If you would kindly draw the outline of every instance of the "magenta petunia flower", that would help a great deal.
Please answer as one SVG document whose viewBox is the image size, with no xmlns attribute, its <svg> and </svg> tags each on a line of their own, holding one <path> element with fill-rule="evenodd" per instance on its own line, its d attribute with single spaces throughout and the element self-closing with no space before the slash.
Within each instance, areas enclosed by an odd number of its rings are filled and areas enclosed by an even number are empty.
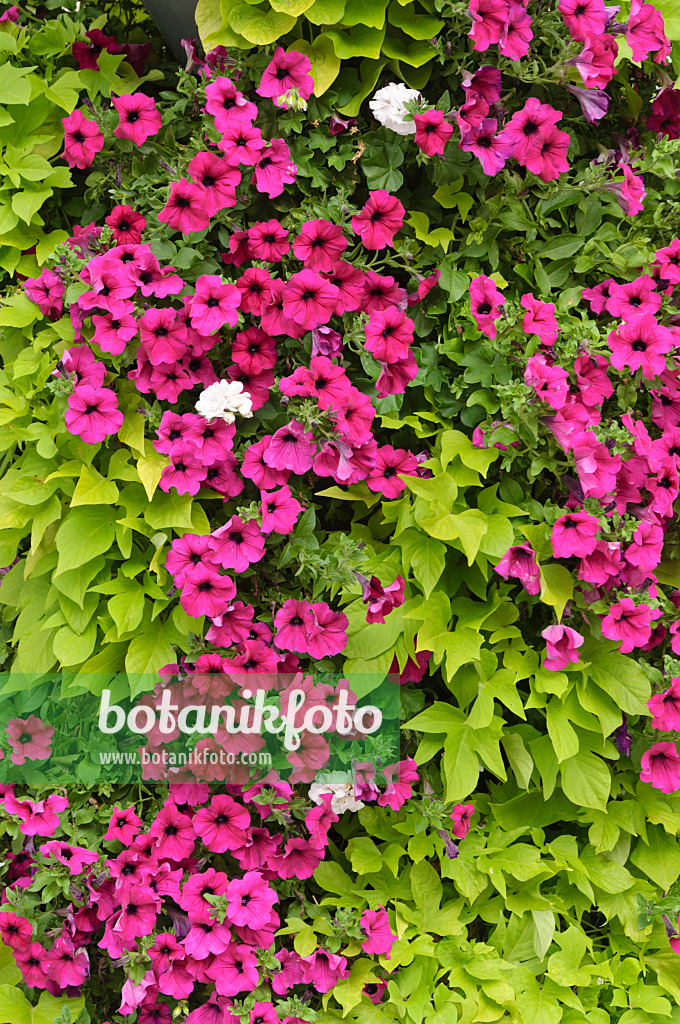
<svg viewBox="0 0 680 1024">
<path fill-rule="evenodd" d="M 671 139 L 677 139 L 680 135 L 680 90 L 673 88 L 664 88 L 651 103 L 651 113 L 647 116 L 646 126 L 648 130 L 664 135 Z"/>
<path fill-rule="evenodd" d="M 495 322 L 501 315 L 501 308 L 505 300 L 493 280 L 485 275 L 480 275 L 472 280 L 469 287 L 471 310 L 478 329 L 487 337 L 492 339 L 496 337 L 497 331 Z"/>
<path fill-rule="evenodd" d="M 82 986 L 89 976 L 89 958 L 87 952 L 83 947 L 76 949 L 71 940 L 63 936 L 59 936 L 52 947 L 47 953 L 43 962 L 43 969 L 48 980 L 55 984 L 60 989 Z"/>
<path fill-rule="evenodd" d="M 296 651 L 302 653 L 307 653 L 310 633 L 315 626 L 314 612 L 309 602 L 300 600 L 290 599 L 285 601 L 274 617 L 274 626 L 275 630 L 274 643 L 281 650 Z"/>
<path fill-rule="evenodd" d="M 480 52 L 486 51 L 493 44 L 499 43 L 508 19 L 510 6 L 507 0 L 469 0 L 468 10 L 473 22 L 473 26 L 468 35 L 474 42 L 473 50 Z"/>
<path fill-rule="evenodd" d="M 466 804 L 456 804 L 450 814 L 450 818 L 453 823 L 452 828 L 452 832 L 457 838 L 463 840 L 468 833 L 470 828 L 470 821 L 475 811 L 474 805 L 470 803 Z"/>
<path fill-rule="evenodd" d="M 260 158 L 261 151 L 266 145 L 259 128 L 244 120 L 238 120 L 227 125 L 218 144 L 218 148 L 223 151 L 226 162 L 231 166 L 236 167 L 240 164 L 250 166 L 257 164 Z"/>
<path fill-rule="evenodd" d="M 371 910 L 364 911 L 360 919 L 361 926 L 367 936 L 361 943 L 361 947 L 364 952 L 371 954 L 381 955 L 390 960 L 391 947 L 398 937 L 390 928 L 388 912 L 382 907 L 375 911 Z"/>
<path fill-rule="evenodd" d="M 674 339 L 669 329 L 663 326 L 650 313 L 635 316 L 608 335 L 608 342 L 612 353 L 611 364 L 617 369 L 622 370 L 626 368 L 632 371 L 641 369 L 645 377 L 652 380 L 664 372 L 666 368 L 666 354 L 674 349 Z"/>
<path fill-rule="evenodd" d="M 367 605 L 366 620 L 368 624 L 377 623 L 384 624 L 385 616 L 403 604 L 405 596 L 405 582 L 403 577 L 399 576 L 390 584 L 383 586 L 379 579 L 374 576 L 368 579 L 355 572 L 362 588 L 362 602 Z"/>
<path fill-rule="evenodd" d="M 277 470 L 290 470 L 297 475 L 301 475 L 307 472 L 312 467 L 316 450 L 316 445 L 313 434 L 305 430 L 303 425 L 298 420 L 292 420 L 285 426 L 280 428 L 271 437 L 269 445 L 262 456 L 266 465 Z"/>
<path fill-rule="evenodd" d="M 265 542 L 256 520 L 252 519 L 246 522 L 234 514 L 226 523 L 211 534 L 210 544 L 213 555 L 213 564 L 226 569 L 232 569 L 239 574 L 243 572 L 251 565 L 261 560 L 265 553 Z"/>
<path fill-rule="evenodd" d="M 416 763 L 411 757 L 405 760 L 386 766 L 383 770 L 387 783 L 386 789 L 382 792 L 377 801 L 380 807 L 389 807 L 393 810 L 399 810 L 412 795 L 413 791 L 413 783 L 418 781 L 418 773 Z"/>
<path fill-rule="evenodd" d="M 276 106 L 286 108 L 286 96 L 291 90 L 295 90 L 299 95 L 301 99 L 306 101 L 312 95 L 314 87 L 314 80 L 310 73 L 312 68 L 311 62 L 308 56 L 293 50 L 286 52 L 280 46 L 276 48 L 272 59 L 265 69 L 256 91 L 259 96 L 271 98 Z"/>
<path fill-rule="evenodd" d="M 187 815 L 179 811 L 178 807 L 169 799 L 157 815 L 149 831 L 149 836 L 156 840 L 155 854 L 161 859 L 180 861 L 192 855 L 195 845 L 196 837 L 191 818 Z"/>
<path fill-rule="evenodd" d="M 577 663 L 579 659 L 578 648 L 584 644 L 584 637 L 572 628 L 560 624 L 550 626 L 542 631 L 541 636 L 546 640 L 547 650 L 542 663 L 542 667 L 549 670 L 556 671 L 564 669 L 571 663 Z"/>
<path fill-rule="evenodd" d="M 188 615 L 197 618 L 203 615 L 214 618 L 225 612 L 229 607 L 236 594 L 236 588 L 232 580 L 227 576 L 222 576 L 202 565 L 189 577 L 185 577 L 180 598 L 181 605 Z"/>
<path fill-rule="evenodd" d="M 653 728 L 666 732 L 672 731 L 676 732 L 680 731 L 680 678 L 672 676 L 670 688 L 652 696 L 648 701 L 648 708 L 652 718 L 651 724 Z"/>
<path fill-rule="evenodd" d="M 267 262 L 278 263 L 290 250 L 289 233 L 275 218 L 270 220 L 257 222 L 248 229 L 248 242 L 254 258 Z"/>
<path fill-rule="evenodd" d="M 267 195 L 271 198 L 275 198 L 281 195 L 286 184 L 292 184 L 295 180 L 297 172 L 297 166 L 292 162 L 290 150 L 285 140 L 275 138 L 264 148 L 260 152 L 259 158 L 255 166 L 251 183 L 255 185 L 256 191 Z"/>
<path fill-rule="evenodd" d="M 134 245 L 140 243 L 142 233 L 146 227 L 146 219 L 129 205 L 116 205 L 105 219 L 105 223 L 111 228 L 115 239 L 118 245 Z"/>
<path fill-rule="evenodd" d="M 614 36 L 607 33 L 588 37 L 580 54 L 576 57 L 568 59 L 565 63 L 576 67 L 583 81 L 585 88 L 591 90 L 604 90 L 617 72 L 614 65 L 618 52 L 618 46 Z"/>
<path fill-rule="evenodd" d="M 68 867 L 71 875 L 78 875 L 82 873 L 87 865 L 91 865 L 97 862 L 99 855 L 95 852 L 79 846 L 74 846 L 59 840 L 51 840 L 39 847 L 40 853 L 45 857 L 52 856 L 59 863 Z"/>
<path fill-rule="evenodd" d="M 81 111 L 77 110 L 62 120 L 65 144 L 63 158 L 72 168 L 85 169 L 91 166 L 97 153 L 101 151 L 104 145 L 104 136 L 98 126 L 97 122 L 85 117 Z"/>
<path fill-rule="evenodd" d="M 499 53 L 513 61 L 517 61 L 528 54 L 533 36 L 532 26 L 533 22 L 524 5 L 520 0 L 510 0 L 509 11 L 498 46 Z"/>
<path fill-rule="evenodd" d="M 661 305 L 661 296 L 656 290 L 655 282 L 649 275 L 643 274 L 633 281 L 622 284 L 612 282 L 609 288 L 609 296 L 606 303 L 606 310 L 613 317 L 627 321 L 644 314 L 655 315 Z"/>
<path fill-rule="evenodd" d="M 635 175 L 628 164 L 623 164 L 620 168 L 624 177 L 623 183 L 616 183 L 615 188 L 621 192 L 617 196 L 617 201 L 626 215 L 632 217 L 643 210 L 643 201 L 646 195 L 642 177 Z"/>
<path fill-rule="evenodd" d="M 612 455 L 606 445 L 598 441 L 590 431 L 586 431 L 574 438 L 571 446 L 575 461 L 579 482 L 585 496 L 603 498 L 615 490 L 617 482 L 617 476 L 621 468 L 621 458 L 618 454 Z"/>
<path fill-rule="evenodd" d="M 313 659 L 318 660 L 341 653 L 345 648 L 347 641 L 348 618 L 344 613 L 334 611 L 324 602 L 312 603 L 312 610 L 314 618 L 314 625 L 310 631 L 308 643 L 308 653 Z"/>
<path fill-rule="evenodd" d="M 30 942 L 33 934 L 33 926 L 29 920 L 22 916 L 10 911 L 9 913 L 0 913 L 0 936 L 4 945 L 14 949 L 22 949 Z"/>
<path fill-rule="evenodd" d="M 51 726 L 45 725 L 41 719 L 32 714 L 26 719 L 11 719 L 6 727 L 6 731 L 12 751 L 10 759 L 14 765 L 23 765 L 28 760 L 44 760 L 50 757 L 52 749 L 52 745 L 55 729 Z"/>
<path fill-rule="evenodd" d="M 657 63 L 665 63 L 670 53 L 670 42 L 665 33 L 664 19 L 661 14 L 653 5 L 635 0 L 631 0 L 630 11 L 626 25 L 626 40 L 633 53 L 633 60 L 640 63 L 651 53 L 657 51 L 654 58 Z"/>
<path fill-rule="evenodd" d="M 206 85 L 206 111 L 213 117 L 218 131 L 224 132 L 228 126 L 238 120 L 243 120 L 250 122 L 255 120 L 258 112 L 255 104 L 247 100 L 230 79 L 221 75 Z"/>
<path fill-rule="evenodd" d="M 435 109 L 431 109 L 421 114 L 414 114 L 414 121 L 416 128 L 414 140 L 417 146 L 428 156 L 443 155 L 446 145 L 453 133 L 453 126 L 446 121 L 443 111 Z"/>
<path fill-rule="evenodd" d="M 370 250 L 380 250 L 392 245 L 394 236 L 403 226 L 405 210 L 401 202 L 384 190 L 377 190 L 369 193 L 369 198 L 360 213 L 352 217 L 352 228 L 361 238 L 364 247 Z"/>
<path fill-rule="evenodd" d="M 295 527 L 299 514 L 303 511 L 303 507 L 297 499 L 292 496 L 290 488 L 285 484 L 280 489 L 269 491 L 264 490 L 260 492 L 261 502 L 260 509 L 262 520 L 261 530 L 263 534 L 275 533 L 281 535 L 289 535 Z"/>
<path fill-rule="evenodd" d="M 339 290 L 314 270 L 305 269 L 292 275 L 286 284 L 283 296 L 283 312 L 285 317 L 297 324 L 306 331 L 328 322 L 335 311 Z"/>
<path fill-rule="evenodd" d="M 164 207 L 158 215 L 158 220 L 167 224 L 171 228 L 179 231 L 183 234 L 187 234 L 201 231 L 208 227 L 210 218 L 206 208 L 205 188 L 182 177 L 178 182 L 172 182 L 169 197 Z"/>
<path fill-rule="evenodd" d="M 185 322 L 179 319 L 175 310 L 171 307 L 149 308 L 139 320 L 139 327 L 140 337 L 147 357 L 152 366 L 158 366 L 167 363 L 172 363 L 183 357 L 187 350 L 187 328 Z"/>
<path fill-rule="evenodd" d="M 544 104 L 534 97 L 530 97 L 525 103 L 523 108 L 515 113 L 504 127 L 504 134 L 513 144 L 513 155 L 520 163 L 524 163 L 528 153 L 532 151 L 536 160 L 536 150 L 549 131 L 562 117 L 562 113 L 548 104 Z"/>
<path fill-rule="evenodd" d="M 323 219 L 307 220 L 303 225 L 302 229 L 293 242 L 292 249 L 296 258 L 302 261 L 307 269 L 330 272 L 348 245 L 341 227 Z"/>
<path fill-rule="evenodd" d="M 528 170 L 537 175 L 542 181 L 547 182 L 557 179 L 563 173 L 569 170 L 569 165 L 567 159 L 567 153 L 570 143 L 570 136 L 553 125 L 548 125 L 530 144 L 524 151 L 523 161 Z"/>
<path fill-rule="evenodd" d="M 47 975 L 44 968 L 46 952 L 43 946 L 38 942 L 30 942 L 29 944 L 13 950 L 16 963 L 21 972 L 23 982 L 30 988 L 45 989 Z"/>
<path fill-rule="evenodd" d="M 414 337 L 414 325 L 412 320 L 399 310 L 393 307 L 384 311 L 376 311 L 371 314 L 365 326 L 365 349 L 378 361 L 389 364 L 408 357 L 410 353 Z"/>
<path fill-rule="evenodd" d="M 191 303 L 190 311 L 192 328 L 204 335 L 211 335 L 227 324 L 234 327 L 238 321 L 238 307 L 241 300 L 241 294 L 238 288 L 232 284 L 223 281 L 220 275 L 201 275 L 196 282 L 196 291 Z"/>
<path fill-rule="evenodd" d="M 310 955 L 302 958 L 303 980 L 318 992 L 323 993 L 330 991 L 338 982 L 349 975 L 346 958 L 338 954 L 331 953 L 321 948 Z"/>
<path fill-rule="evenodd" d="M 202 483 L 207 479 L 208 468 L 198 460 L 196 447 L 185 441 L 173 446 L 169 454 L 169 465 L 164 467 L 159 482 L 160 489 L 169 492 L 172 488 L 180 494 L 197 495 Z"/>
<path fill-rule="evenodd" d="M 406 489 L 406 482 L 399 479 L 399 474 L 412 476 L 416 474 L 418 465 L 415 455 L 403 449 L 396 449 L 388 445 L 384 445 L 378 448 L 375 465 L 367 478 L 366 482 L 369 489 L 375 492 L 381 492 L 386 499 L 397 498 Z"/>
<path fill-rule="evenodd" d="M 529 543 L 524 544 L 511 546 L 500 561 L 495 567 L 495 571 L 505 579 L 511 577 L 518 578 L 528 593 L 536 596 L 540 591 L 540 576 L 535 554 Z"/>
<path fill-rule="evenodd" d="M 128 846 L 142 828 L 142 822 L 132 806 L 123 810 L 114 805 L 108 828 L 103 837 L 103 841 L 118 841 Z"/>
<path fill-rule="evenodd" d="M 611 606 L 608 614 L 603 618 L 601 623 L 602 633 L 608 639 L 620 641 L 620 651 L 625 654 L 630 653 L 637 647 L 641 647 L 649 641 L 652 631 L 652 622 L 660 618 L 662 613 L 659 608 L 654 609 L 645 603 L 637 605 L 629 598 L 625 598 Z"/>
<path fill-rule="evenodd" d="M 520 304 L 527 312 L 524 317 L 522 326 L 525 333 L 538 335 L 542 345 L 551 346 L 557 341 L 559 330 L 555 316 L 555 305 L 551 303 L 546 303 L 535 298 L 532 293 L 527 293 L 521 296 Z"/>
<path fill-rule="evenodd" d="M 112 390 L 105 388 L 96 388 L 86 384 L 79 384 L 68 399 L 68 407 L 65 413 L 65 423 L 69 432 L 80 436 L 86 443 L 93 444 L 101 442 L 109 435 L 116 434 L 122 425 L 124 417 L 118 406 L 117 397 Z"/>
<path fill-rule="evenodd" d="M 218 854 L 241 848 L 246 843 L 248 830 L 251 821 L 249 811 L 227 794 L 213 796 L 208 807 L 197 810 L 193 819 L 194 829 L 208 850 Z M 186 884 L 183 891 L 186 893 Z"/>
<path fill-rule="evenodd" d="M 255 375 L 267 369 L 272 369 L 276 366 L 277 356 L 276 341 L 259 328 L 252 326 L 245 330 L 237 333 L 232 342 L 231 357 L 246 373 Z"/>
<path fill-rule="evenodd" d="M 556 410 L 562 409 L 566 404 L 569 393 L 568 372 L 561 367 L 549 364 L 543 355 L 535 355 L 528 359 L 524 377 L 525 383 L 534 389 L 539 398 Z"/>
<path fill-rule="evenodd" d="M 609 17 L 603 0 L 560 0 L 558 7 L 572 38 L 578 41 L 587 41 L 604 33 Z"/>
<path fill-rule="evenodd" d="M 52 794 L 46 800 L 36 801 L 20 801 L 11 793 L 6 793 L 4 800 L 4 808 L 12 816 L 19 818 L 20 822 L 20 830 L 24 835 L 31 836 L 39 835 L 48 837 L 54 834 L 60 823 L 57 815 L 69 806 L 68 797 Z"/>
<path fill-rule="evenodd" d="M 45 268 L 37 279 L 29 278 L 24 282 L 24 290 L 29 299 L 39 306 L 41 313 L 53 320 L 61 316 L 63 305 L 62 301 L 65 291 L 65 284 L 57 274 Z"/>
<path fill-rule="evenodd" d="M 551 541 L 555 558 L 584 557 L 590 555 L 595 549 L 597 543 L 596 535 L 602 527 L 598 519 L 585 512 L 571 512 L 558 518 L 553 527 Z"/>
<path fill-rule="evenodd" d="M 467 152 L 471 152 L 479 159 L 484 173 L 491 177 L 495 176 L 503 169 L 508 159 L 513 155 L 514 144 L 504 132 L 497 133 L 497 120 L 490 118 L 483 118 L 478 126 L 473 126 L 461 134 L 461 148 Z"/>
<path fill-rule="evenodd" d="M 254 871 L 247 871 L 242 878 L 231 879 L 227 888 L 226 895 L 228 902 L 226 913 L 226 918 L 232 925 L 245 926 L 256 929 L 264 926 L 269 922 L 274 904 L 278 902 L 278 896 L 274 889 L 269 886 L 261 873 Z"/>
<path fill-rule="evenodd" d="M 220 995 L 231 996 L 253 991 L 259 984 L 258 962 L 255 954 L 250 946 L 242 945 L 232 942 L 227 950 L 214 958 L 205 973 L 208 980 L 214 981 L 216 990 Z"/>
<path fill-rule="evenodd" d="M 150 137 L 158 133 L 162 127 L 162 119 L 160 114 L 156 109 L 154 99 L 140 92 L 119 97 L 112 96 L 111 101 L 119 115 L 119 124 L 114 130 L 114 135 L 121 139 L 127 139 L 131 141 L 137 146 L 141 146 Z"/>
<path fill-rule="evenodd" d="M 241 180 L 241 173 L 237 168 L 232 166 L 223 158 L 214 153 L 202 151 L 192 158 L 188 166 L 188 171 L 194 181 L 205 189 L 204 195 L 206 211 L 209 216 L 213 216 L 220 210 L 234 206 L 236 202 L 236 190 Z"/>
<path fill-rule="evenodd" d="M 673 793 L 680 789 L 680 756 L 674 743 L 670 742 L 661 742 L 655 744 L 642 754 L 640 778 L 642 782 L 651 784 L 653 788 L 657 789 L 664 793 Z"/>
</svg>

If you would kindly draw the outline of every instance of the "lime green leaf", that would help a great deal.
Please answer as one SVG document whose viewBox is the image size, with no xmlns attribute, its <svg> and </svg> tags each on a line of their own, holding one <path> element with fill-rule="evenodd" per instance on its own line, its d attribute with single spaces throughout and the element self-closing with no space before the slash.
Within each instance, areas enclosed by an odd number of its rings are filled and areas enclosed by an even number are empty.
<svg viewBox="0 0 680 1024">
<path fill-rule="evenodd" d="M 571 574 L 564 566 L 556 564 L 550 564 L 539 567 L 541 583 L 541 600 L 555 608 L 557 619 L 561 619 L 566 604 L 573 597 L 574 580 Z"/>
<path fill-rule="evenodd" d="M 399 28 L 414 40 L 428 40 L 436 36 L 444 25 L 442 20 L 429 16 L 421 10 L 415 10 L 413 5 L 403 6 L 392 2 L 388 11 L 388 19 L 391 24 Z"/>
<path fill-rule="evenodd" d="M 372 0 L 368 3 L 364 0 L 346 0 L 345 9 L 342 19 L 343 25 L 352 27 L 360 24 L 368 27 L 382 29 L 385 22 L 385 10 L 388 0 Z"/>
<path fill-rule="evenodd" d="M 601 810 L 605 809 L 610 792 L 611 784 L 610 770 L 602 759 L 588 751 L 581 751 L 564 762 L 561 767 L 562 788 L 566 796 L 576 805 Z"/>
<path fill-rule="evenodd" d="M 118 488 L 114 482 L 103 477 L 94 467 L 83 465 L 71 502 L 71 508 L 81 505 L 112 505 L 118 500 L 119 494 Z"/>
<path fill-rule="evenodd" d="M 315 0 L 269 0 L 270 6 L 274 11 L 287 14 L 291 16 L 296 17 L 305 12 L 312 4 Z M 304 52 L 299 50 L 297 52 Z"/>
<path fill-rule="evenodd" d="M 638 839 L 630 859 L 638 867 L 651 879 L 664 890 L 668 890 L 677 880 L 680 875 L 680 847 L 676 838 L 668 835 L 660 825 L 649 825 L 647 829 L 648 844 L 644 843 L 643 839 Z"/>
<path fill-rule="evenodd" d="M 392 30 L 386 34 L 381 51 L 390 58 L 398 60 L 411 67 L 418 68 L 428 63 L 436 55 L 436 51 L 429 41 L 421 40 L 410 40 L 407 36 Z"/>
<path fill-rule="evenodd" d="M 334 25 L 341 22 L 345 7 L 345 0 L 317 0 L 305 11 L 305 16 L 308 21 L 315 25 Z"/>
<path fill-rule="evenodd" d="M 116 626 L 120 637 L 135 630 L 140 625 L 144 613 L 145 599 L 143 590 L 140 588 L 136 591 L 116 595 L 108 601 L 108 610 Z"/>
<path fill-rule="evenodd" d="M 363 25 L 356 25 L 350 33 L 333 29 L 325 33 L 332 41 L 336 56 L 342 60 L 346 60 L 355 57 L 366 57 L 378 60 L 381 55 L 381 49 L 385 33 L 384 27 L 380 29 L 367 27 Z M 368 89 L 369 93 L 373 86 Z"/>
<path fill-rule="evenodd" d="M 48 187 L 40 189 L 20 191 L 15 194 L 12 199 L 12 209 L 25 223 L 30 224 L 34 216 L 42 206 L 47 199 L 53 194 L 53 189 Z"/>
<path fill-rule="evenodd" d="M 72 510 L 62 522 L 56 534 L 56 545 L 59 555 L 55 578 L 61 574 L 89 563 L 99 555 L 109 550 L 114 539 L 114 531 L 110 509 L 93 506 L 83 506 Z"/>
<path fill-rule="evenodd" d="M 125 669 L 129 674 L 146 676 L 157 673 L 164 665 L 176 662 L 176 656 L 170 638 L 174 639 L 176 635 L 174 628 L 157 619 L 147 625 L 142 633 L 132 640 L 125 661 Z"/>
<path fill-rule="evenodd" d="M 406 571 L 412 570 L 417 581 L 421 584 L 426 597 L 428 597 L 443 573 L 445 563 L 446 549 L 444 544 L 414 529 L 408 529 L 398 536 L 397 541 L 401 547 L 404 567 Z"/>
<path fill-rule="evenodd" d="M 232 29 L 250 42 L 257 45 L 264 45 L 274 42 L 293 28 L 296 19 L 289 15 L 271 10 L 267 11 L 242 4 L 238 4 L 229 11 L 229 24 Z"/>
<path fill-rule="evenodd" d="M 418 211 L 413 211 L 407 221 L 413 227 L 417 239 L 435 248 L 440 246 L 446 254 L 449 247 L 454 238 L 453 232 L 449 229 L 441 227 L 437 228 L 433 231 L 429 231 L 429 219 L 427 215 Z"/>
<path fill-rule="evenodd" d="M 82 634 L 77 633 L 69 626 L 64 626 L 58 630 L 53 640 L 53 648 L 55 656 L 63 666 L 81 665 L 93 653 L 97 635 L 97 627 L 96 622 L 92 622 Z"/>
<path fill-rule="evenodd" d="M 355 1007 L 362 1001 L 363 990 L 369 983 L 375 983 L 380 980 L 377 975 L 373 973 L 377 963 L 367 959 L 358 959 L 353 962 L 350 971 L 350 976 L 337 983 L 332 990 L 333 998 L 343 1007 L 343 1016 Z"/>
<path fill-rule="evenodd" d="M 479 762 L 471 732 L 464 725 L 456 732 L 447 734 L 444 750 L 443 765 L 446 783 L 445 802 L 450 803 L 460 802 L 476 788 L 479 774 Z"/>
<path fill-rule="evenodd" d="M 164 468 L 170 464 L 167 456 L 153 450 L 149 455 L 139 459 L 137 463 L 137 472 L 147 494 L 149 501 L 153 499 L 157 487 Z"/>
<path fill-rule="evenodd" d="M 349 117 L 354 117 L 359 113 L 362 103 L 374 89 L 386 61 L 385 59 L 379 60 L 362 60 L 359 67 L 361 86 L 359 90 L 355 92 L 351 100 L 343 106 L 338 108 L 338 112 Z M 341 56 L 338 51 L 335 46 L 336 55 Z"/>
<path fill-rule="evenodd" d="M 24 67 L 18 68 L 6 62 L 0 66 L 0 104 L 5 105 L 15 104 L 20 105 L 28 105 L 31 95 L 31 84 L 25 80 L 25 76 L 35 69 L 35 66 Z"/>
<path fill-rule="evenodd" d="M 21 972 L 17 966 L 15 958 L 11 948 L 5 945 L 0 942 L 0 986 L 9 986 L 21 981 Z"/>
</svg>

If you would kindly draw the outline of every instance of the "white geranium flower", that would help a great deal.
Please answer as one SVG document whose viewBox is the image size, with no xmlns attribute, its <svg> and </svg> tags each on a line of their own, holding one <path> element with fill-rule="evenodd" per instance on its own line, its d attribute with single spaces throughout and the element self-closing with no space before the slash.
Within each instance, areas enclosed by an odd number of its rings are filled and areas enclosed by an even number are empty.
<svg viewBox="0 0 680 1024">
<path fill-rule="evenodd" d="M 323 795 L 327 793 L 332 793 L 331 808 L 334 813 L 341 815 L 345 810 L 358 811 L 363 807 L 364 803 L 354 798 L 354 788 L 352 783 L 313 783 L 309 790 L 309 797 L 315 804 L 321 804 Z"/>
<path fill-rule="evenodd" d="M 398 134 L 403 135 L 415 134 L 416 128 L 414 120 L 405 120 L 408 113 L 405 105 L 410 102 L 419 100 L 421 96 L 417 90 L 410 89 L 402 83 L 390 83 L 376 92 L 369 105 L 376 119 L 383 125 Z"/>
<path fill-rule="evenodd" d="M 248 418 L 252 418 L 252 400 L 250 394 L 244 391 L 243 382 L 221 380 L 205 388 L 195 406 L 197 413 L 208 420 L 219 418 L 223 419 L 226 423 L 234 423 L 236 414 Z"/>
</svg>

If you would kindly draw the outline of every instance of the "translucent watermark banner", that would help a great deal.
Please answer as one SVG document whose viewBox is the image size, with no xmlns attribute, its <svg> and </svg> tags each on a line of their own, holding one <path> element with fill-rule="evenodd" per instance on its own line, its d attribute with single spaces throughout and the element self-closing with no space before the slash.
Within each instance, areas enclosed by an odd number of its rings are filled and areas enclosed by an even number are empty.
<svg viewBox="0 0 680 1024">
<path fill-rule="evenodd" d="M 248 672 L 198 671 L 190 667 L 186 670 L 169 669 L 158 676 L 60 674 L 48 677 L 16 674 L 0 675 L 0 783 L 57 784 L 191 783 L 206 782 L 244 786 L 276 776 L 293 784 L 311 782 L 323 777 L 362 779 L 362 784 L 380 787 L 399 758 L 400 690 L 395 677 L 370 673 L 345 675 L 323 672 L 289 674 Z"/>
</svg>

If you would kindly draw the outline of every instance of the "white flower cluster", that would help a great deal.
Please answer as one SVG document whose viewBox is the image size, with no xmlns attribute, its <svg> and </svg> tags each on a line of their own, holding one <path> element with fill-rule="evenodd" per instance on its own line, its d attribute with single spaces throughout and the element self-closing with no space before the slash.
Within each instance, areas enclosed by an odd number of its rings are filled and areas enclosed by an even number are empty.
<svg viewBox="0 0 680 1024">
<path fill-rule="evenodd" d="M 363 807 L 364 803 L 354 798 L 354 788 L 352 783 L 313 783 L 309 790 L 309 797 L 315 804 L 321 804 L 323 794 L 332 793 L 331 806 L 332 811 L 337 814 L 342 814 L 345 810 L 356 811 Z"/>
<path fill-rule="evenodd" d="M 376 119 L 384 126 L 398 134 L 403 135 L 415 134 L 416 128 L 413 119 L 407 120 L 408 111 L 405 104 L 421 99 L 421 94 L 416 90 L 410 89 L 402 83 L 390 83 L 375 93 L 369 105 Z"/>
<path fill-rule="evenodd" d="M 221 380 L 208 386 L 201 394 L 195 406 L 197 413 L 209 420 L 220 418 L 227 423 L 234 423 L 236 414 L 248 418 L 252 418 L 252 400 L 250 394 L 244 390 L 242 382 Z"/>
</svg>

